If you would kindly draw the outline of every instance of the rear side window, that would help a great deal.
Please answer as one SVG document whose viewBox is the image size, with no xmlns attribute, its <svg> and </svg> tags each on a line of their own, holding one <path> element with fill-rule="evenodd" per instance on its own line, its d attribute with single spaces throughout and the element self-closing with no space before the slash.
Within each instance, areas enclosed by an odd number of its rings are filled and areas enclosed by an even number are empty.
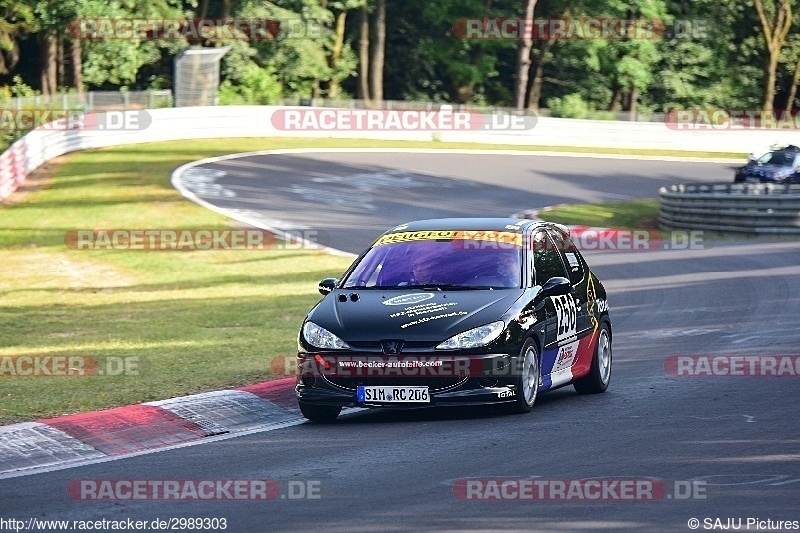
<svg viewBox="0 0 800 533">
<path fill-rule="evenodd" d="M 562 257 L 563 262 L 569 273 L 568 277 L 573 285 L 579 284 L 583 280 L 585 273 L 585 264 L 577 250 L 569 235 L 557 230 L 551 230 L 553 239 Z"/>
<path fill-rule="evenodd" d="M 551 277 L 562 277 L 569 278 L 560 254 L 552 238 L 544 231 L 537 231 L 532 237 L 532 253 L 534 262 L 535 278 L 534 283 L 538 285 L 544 285 Z"/>
</svg>

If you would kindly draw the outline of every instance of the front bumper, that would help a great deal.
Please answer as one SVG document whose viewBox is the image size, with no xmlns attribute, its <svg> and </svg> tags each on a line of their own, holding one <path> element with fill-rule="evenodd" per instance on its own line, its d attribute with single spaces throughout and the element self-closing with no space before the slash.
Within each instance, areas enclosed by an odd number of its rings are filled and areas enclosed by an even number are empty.
<svg viewBox="0 0 800 533">
<path fill-rule="evenodd" d="M 430 368 L 418 369 L 367 366 L 368 362 L 393 361 L 388 357 L 366 356 L 324 356 L 329 366 L 320 365 L 318 359 L 309 364 L 316 354 L 299 354 L 296 393 L 298 401 L 309 404 L 351 407 L 414 408 L 437 406 L 480 405 L 503 403 L 514 401 L 515 365 L 517 358 L 504 354 L 489 354 L 469 356 L 434 356 L 445 363 L 438 370 Z M 401 386 L 428 386 L 430 402 L 420 403 L 391 403 L 357 402 L 357 389 L 358 385 Z M 348 372 L 342 372 L 341 361 L 364 360 L 364 366 L 358 368 L 346 367 Z M 423 356 L 404 356 L 393 360 L 404 361 L 435 357 L 430 354 Z"/>
<path fill-rule="evenodd" d="M 765 173 L 763 174 L 755 174 L 742 171 L 738 171 L 735 175 L 734 183 L 766 183 L 779 184 L 784 182 L 788 177 L 784 175 L 777 175 Z"/>
</svg>

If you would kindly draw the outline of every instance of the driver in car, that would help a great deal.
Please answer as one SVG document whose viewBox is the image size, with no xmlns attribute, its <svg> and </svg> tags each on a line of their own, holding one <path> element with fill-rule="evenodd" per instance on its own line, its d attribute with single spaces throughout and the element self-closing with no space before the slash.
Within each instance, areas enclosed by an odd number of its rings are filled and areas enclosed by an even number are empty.
<svg viewBox="0 0 800 533">
<path fill-rule="evenodd" d="M 428 257 L 415 257 L 412 262 L 412 276 L 409 285 L 423 285 L 433 283 L 434 277 L 434 261 Z"/>
<path fill-rule="evenodd" d="M 501 286 L 506 288 L 519 287 L 519 271 L 518 256 L 515 251 L 514 253 L 501 253 L 498 262 L 496 274 Z"/>
</svg>

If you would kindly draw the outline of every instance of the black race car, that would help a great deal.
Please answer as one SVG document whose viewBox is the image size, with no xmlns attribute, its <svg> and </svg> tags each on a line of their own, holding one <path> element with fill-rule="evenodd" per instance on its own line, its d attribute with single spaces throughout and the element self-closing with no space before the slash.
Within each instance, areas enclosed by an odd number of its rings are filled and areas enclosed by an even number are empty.
<svg viewBox="0 0 800 533">
<path fill-rule="evenodd" d="M 747 165 L 737 168 L 734 179 L 735 183 L 749 182 L 760 183 L 800 183 L 800 147 L 792 145 L 775 146 L 764 153 L 754 153 L 749 156 Z"/>
<path fill-rule="evenodd" d="M 471 405 L 504 403 L 515 412 L 530 412 L 539 392 L 571 384 L 580 393 L 604 393 L 610 381 L 612 332 L 605 289 L 569 238 L 568 228 L 545 222 L 514 219 L 451 219 L 415 221 L 387 231 L 359 256 L 340 279 L 322 279 L 318 288 L 325 297 L 307 314 L 298 337 L 298 379 L 295 391 L 304 417 L 317 421 L 335 420 L 343 406 L 380 408 Z"/>
</svg>

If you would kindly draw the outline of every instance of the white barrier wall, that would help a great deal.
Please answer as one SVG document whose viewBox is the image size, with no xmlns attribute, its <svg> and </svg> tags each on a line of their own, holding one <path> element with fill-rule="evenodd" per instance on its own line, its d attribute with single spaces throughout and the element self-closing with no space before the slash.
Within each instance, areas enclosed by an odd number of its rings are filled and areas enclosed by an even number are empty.
<svg viewBox="0 0 800 533">
<path fill-rule="evenodd" d="M 396 140 L 438 140 L 444 142 L 470 142 L 494 144 L 531 145 L 546 147 L 605 148 L 627 148 L 692 151 L 749 153 L 754 150 L 777 142 L 800 144 L 800 132 L 793 130 L 784 131 L 768 130 L 675 130 L 662 123 L 644 123 L 564 119 L 540 117 L 535 127 L 526 131 L 372 131 L 335 130 L 315 131 L 287 131 L 276 129 L 271 122 L 272 115 L 279 109 L 317 110 L 321 108 L 284 108 L 272 106 L 217 106 L 156 109 L 146 111 L 151 119 L 146 128 L 121 130 L 77 129 L 70 130 L 38 129 L 30 132 L 0 156 L 0 200 L 12 193 L 31 172 L 50 159 L 72 151 L 118 145 L 185 139 L 250 137 L 285 137 L 358 138 Z"/>
</svg>

